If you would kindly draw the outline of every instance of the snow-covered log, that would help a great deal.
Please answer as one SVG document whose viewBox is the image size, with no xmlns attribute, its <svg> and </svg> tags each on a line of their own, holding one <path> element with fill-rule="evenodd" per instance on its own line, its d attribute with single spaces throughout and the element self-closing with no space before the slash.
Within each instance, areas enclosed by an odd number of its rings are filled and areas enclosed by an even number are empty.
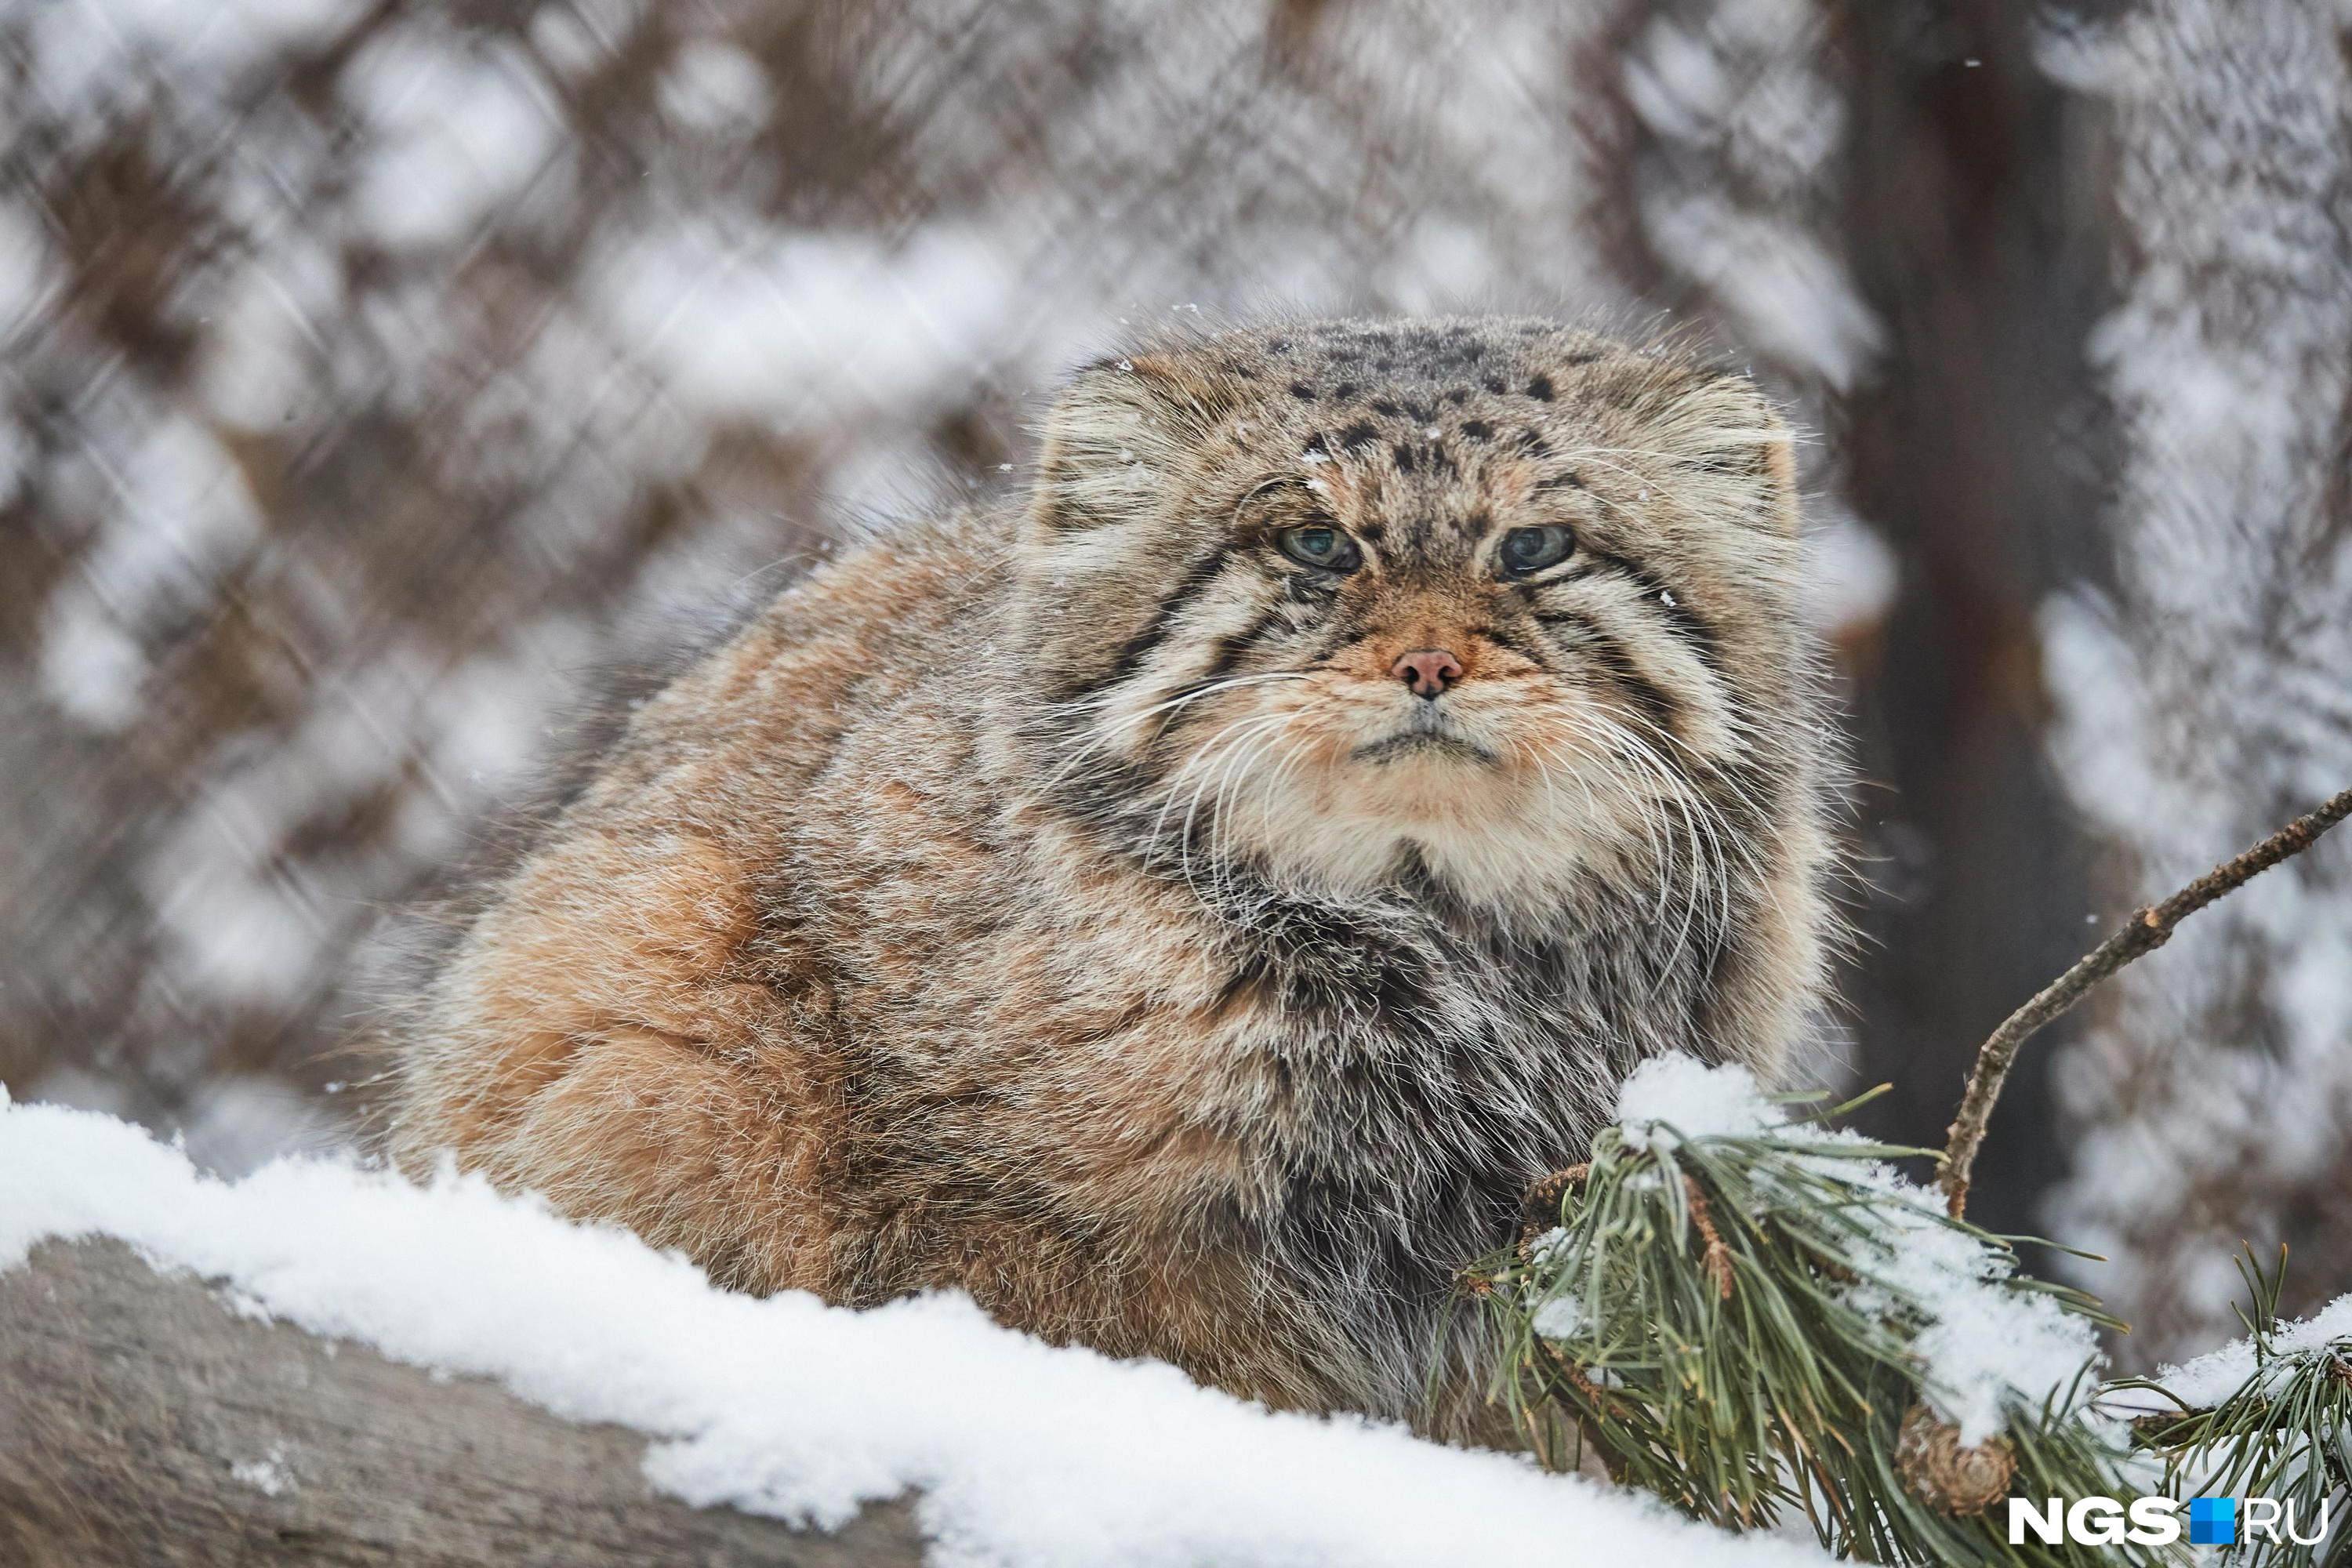
<svg viewBox="0 0 2352 1568">
<path fill-rule="evenodd" d="M 1798 1568 L 1827 1560 L 1791 1541 L 1727 1536 L 1576 1476 L 1546 1475 L 1522 1457 L 1441 1447 L 1391 1425 L 1271 1413 L 1193 1384 L 1171 1367 L 1050 1346 L 992 1324 L 965 1298 L 940 1294 L 854 1312 L 793 1293 L 760 1300 L 714 1289 L 686 1259 L 454 1176 L 422 1188 L 345 1157 L 280 1160 L 236 1183 L 200 1175 L 184 1153 L 111 1117 L 0 1099 L 0 1563 L 929 1563 L 940 1568 L 1347 1563 L 1351 1568 L 1552 1560 L 1571 1541 L 1594 1562 L 1652 1561 L 1689 1568 Z"/>
<path fill-rule="evenodd" d="M 236 1310 L 196 1279 L 158 1273 L 120 1242 L 43 1243 L 25 1268 L 0 1274 L 0 1560 L 17 1568 L 110 1568 L 113 1565 L 383 1563 L 445 1565 L 560 1563 L 579 1568 L 679 1563 L 831 1568 L 897 1568 L 922 1562 L 923 1539 L 906 1503 L 870 1504 L 836 1533 L 807 1531 L 725 1508 L 699 1509 L 655 1490 L 641 1468 L 647 1439 L 619 1426 L 567 1423 L 478 1378 L 451 1379 Z"/>
</svg>

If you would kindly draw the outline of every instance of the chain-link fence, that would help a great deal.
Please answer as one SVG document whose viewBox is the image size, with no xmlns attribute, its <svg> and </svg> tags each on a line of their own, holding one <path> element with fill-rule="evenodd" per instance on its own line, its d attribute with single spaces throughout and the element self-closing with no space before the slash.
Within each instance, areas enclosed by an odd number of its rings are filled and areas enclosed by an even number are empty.
<svg viewBox="0 0 2352 1568">
<path fill-rule="evenodd" d="M 1034 395 L 1129 322 L 1176 314 L 1503 307 L 1687 318 L 1741 352 L 1808 422 L 1818 603 L 1851 677 L 1866 775 L 1858 820 L 1867 930 L 1847 1066 L 1906 1082 L 1909 1136 L 1929 1136 L 1971 1043 L 2084 934 L 2081 858 L 2042 756 L 2032 616 L 2098 551 L 2095 472 L 2006 449 L 2012 432 L 2090 410 L 2073 451 L 2117 462 L 2085 354 L 2110 239 L 2097 142 L 2016 21 L 1824 0 L 0 0 L 0 1075 L 15 1091 L 100 1105 L 178 1130 L 219 1164 L 341 1134 L 381 925 L 477 855 L 611 668 L 694 640 L 786 577 L 814 544 L 887 513 L 1017 483 Z M 2061 1162 L 2047 1095 L 2023 1083 L 2010 1139 L 2033 1153 L 1979 1200 L 2018 1220 Z"/>
</svg>

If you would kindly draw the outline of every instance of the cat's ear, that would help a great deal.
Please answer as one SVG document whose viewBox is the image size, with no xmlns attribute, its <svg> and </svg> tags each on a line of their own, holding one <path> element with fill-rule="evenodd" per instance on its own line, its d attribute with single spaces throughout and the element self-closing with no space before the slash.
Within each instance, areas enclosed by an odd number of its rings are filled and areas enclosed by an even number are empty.
<svg viewBox="0 0 2352 1568">
<path fill-rule="evenodd" d="M 1765 394 L 1745 374 L 1701 372 L 1672 389 L 1654 427 L 1663 448 L 1674 453 L 1686 466 L 1698 498 L 1711 510 L 1782 536 L 1796 535 L 1799 508 L 1793 433 Z"/>
<path fill-rule="evenodd" d="M 1213 410 L 1223 401 L 1219 388 L 1179 353 L 1140 353 L 1101 360 L 1078 371 L 1055 402 L 1045 422 L 1032 508 L 1032 527 L 1051 533 L 1074 533 L 1151 514 L 1180 489 L 1179 478 L 1218 416 Z"/>
</svg>

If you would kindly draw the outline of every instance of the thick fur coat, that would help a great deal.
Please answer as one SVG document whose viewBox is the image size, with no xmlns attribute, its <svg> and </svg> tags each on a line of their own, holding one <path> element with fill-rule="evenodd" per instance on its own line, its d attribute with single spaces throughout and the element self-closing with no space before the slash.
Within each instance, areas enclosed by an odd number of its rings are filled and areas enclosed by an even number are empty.
<svg viewBox="0 0 2352 1568">
<path fill-rule="evenodd" d="M 1538 321 L 1461 320 L 1409 323 L 1292 322 L 1149 344 L 1080 372 L 1052 411 L 1026 508 L 939 518 L 846 552 L 777 597 L 747 630 L 642 708 L 591 785 L 473 923 L 400 1059 L 391 1143 L 413 1171 L 442 1157 L 688 1252 L 725 1283 L 865 1305 L 928 1288 L 962 1288 L 1003 1321 L 1052 1338 L 1171 1360 L 1203 1380 L 1283 1407 L 1364 1410 L 1469 1431 L 1475 1325 L 1448 1308 L 1458 1269 L 1509 1236 L 1523 1188 L 1580 1153 L 1633 1063 L 1674 1049 L 1770 1066 L 1803 1025 L 1822 977 L 1827 752 L 1800 593 L 1789 434 L 1746 380 Z"/>
</svg>

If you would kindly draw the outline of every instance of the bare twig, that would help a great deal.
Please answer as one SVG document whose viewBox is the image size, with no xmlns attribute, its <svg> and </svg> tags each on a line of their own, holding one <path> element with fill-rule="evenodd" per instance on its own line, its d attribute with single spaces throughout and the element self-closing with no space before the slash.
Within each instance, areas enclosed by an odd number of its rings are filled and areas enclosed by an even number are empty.
<svg viewBox="0 0 2352 1568">
<path fill-rule="evenodd" d="M 1570 1384 L 1593 1405 L 1601 1419 L 1616 1419 L 1622 1414 L 1621 1402 L 1591 1378 L 1584 1369 L 1538 1337 L 1531 1342 L 1538 1355 L 1558 1377 Z"/>
<path fill-rule="evenodd" d="M 1696 1179 L 1685 1173 L 1685 1183 L 1688 1210 L 1704 1243 L 1703 1266 L 1717 1288 L 1721 1300 L 1729 1300 L 1733 1294 L 1733 1266 L 1729 1251 L 1714 1225 L 1706 1200 Z"/>
<path fill-rule="evenodd" d="M 1957 1218 L 1964 1213 L 1974 1161 L 1994 1105 L 2020 1047 L 2033 1033 L 2071 1008 L 2083 995 L 2137 959 L 2164 944 L 2182 919 L 2235 889 L 2262 872 L 2303 851 L 2352 812 L 2352 789 L 2347 789 L 2301 818 L 2156 905 L 2137 910 L 2124 926 L 2010 1016 L 1979 1048 L 1959 1110 L 1950 1127 L 1940 1180 L 1949 1212 Z"/>
</svg>

